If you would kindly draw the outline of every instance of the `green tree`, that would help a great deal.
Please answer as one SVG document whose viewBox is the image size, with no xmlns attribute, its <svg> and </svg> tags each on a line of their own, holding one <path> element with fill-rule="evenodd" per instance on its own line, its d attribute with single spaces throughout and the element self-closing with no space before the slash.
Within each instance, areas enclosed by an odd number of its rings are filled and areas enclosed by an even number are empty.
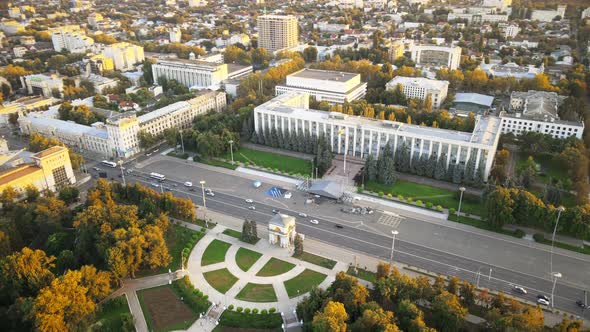
<svg viewBox="0 0 590 332">
<path fill-rule="evenodd" d="M 299 256 L 303 254 L 304 250 L 302 237 L 298 234 L 295 236 L 294 243 L 294 256 Z"/>
<path fill-rule="evenodd" d="M 462 326 L 468 310 L 462 306 L 457 297 L 457 296 L 446 291 L 443 291 L 440 295 L 436 296 L 432 304 L 433 320 L 440 331 L 458 331 Z"/>
<path fill-rule="evenodd" d="M 318 51 L 316 47 L 314 46 L 309 46 L 305 48 L 303 52 L 303 56 L 306 62 L 315 62 L 317 59 Z"/>
<path fill-rule="evenodd" d="M 488 221 L 490 225 L 496 228 L 501 228 L 506 223 L 510 224 L 514 222 L 514 217 L 513 215 L 515 203 L 510 193 L 510 190 L 502 187 L 496 187 L 488 196 L 486 202 Z"/>
</svg>

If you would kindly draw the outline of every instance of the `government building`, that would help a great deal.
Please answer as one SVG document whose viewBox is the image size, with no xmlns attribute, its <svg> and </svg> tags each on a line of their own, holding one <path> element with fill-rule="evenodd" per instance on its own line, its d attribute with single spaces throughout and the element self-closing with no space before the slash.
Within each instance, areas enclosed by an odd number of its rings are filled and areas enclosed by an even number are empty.
<svg viewBox="0 0 590 332">
<path fill-rule="evenodd" d="M 158 78 L 163 77 L 176 80 L 187 87 L 196 89 L 211 88 L 218 88 L 224 80 L 228 79 L 228 65 L 223 63 L 222 64 L 197 60 L 175 59 L 159 59 L 156 63 L 152 65 L 152 69 L 154 82 L 158 82 Z"/>
<path fill-rule="evenodd" d="M 447 168 L 451 163 L 466 164 L 471 158 L 475 158 L 476 167 L 483 166 L 485 179 L 489 174 L 497 148 L 500 135 L 500 119 L 496 117 L 486 117 L 478 116 L 472 133 L 421 126 L 392 121 L 373 119 L 309 109 L 309 94 L 290 92 L 276 97 L 254 109 L 255 131 L 259 134 L 271 128 L 283 133 L 307 132 L 318 137 L 325 136 L 335 154 L 345 154 L 359 158 L 365 158 L 371 154 L 377 158 L 387 143 L 392 145 L 394 156 L 405 143 L 410 152 L 410 161 L 416 155 L 429 157 L 434 154 L 438 158 L 446 156 L 445 164 Z"/>
<path fill-rule="evenodd" d="M 341 103 L 350 102 L 365 96 L 367 87 L 366 83 L 361 82 L 360 74 L 348 73 L 332 71 L 311 69 L 303 69 L 287 76 L 285 85 L 276 85 L 276 96 L 290 92 L 304 92 L 314 97 L 318 101 L 326 101 L 329 103 Z"/>
<path fill-rule="evenodd" d="M 461 55 L 461 47 L 450 47 L 431 45 L 419 45 L 411 47 L 411 58 L 417 65 L 424 66 L 445 67 L 451 69 L 456 69 L 459 67 Z"/>
</svg>

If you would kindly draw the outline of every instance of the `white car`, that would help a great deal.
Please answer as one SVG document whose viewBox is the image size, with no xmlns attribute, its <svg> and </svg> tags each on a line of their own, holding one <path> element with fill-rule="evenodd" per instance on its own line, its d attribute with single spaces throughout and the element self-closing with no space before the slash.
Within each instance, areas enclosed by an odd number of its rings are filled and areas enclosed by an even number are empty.
<svg viewBox="0 0 590 332">
<path fill-rule="evenodd" d="M 207 196 L 213 197 L 216 195 L 211 191 L 206 191 L 205 194 Z"/>
<path fill-rule="evenodd" d="M 248 209 L 253 210 L 257 209 L 254 207 L 256 206 L 249 206 Z"/>
<path fill-rule="evenodd" d="M 316 225 L 319 224 L 319 221 L 315 219 L 311 219 L 309 222 Z"/>
<path fill-rule="evenodd" d="M 253 200 L 251 199 L 245 199 L 245 202 L 248 203 L 253 203 Z"/>
<path fill-rule="evenodd" d="M 192 187 L 193 186 L 192 182 L 187 181 L 187 182 L 184 183 L 184 186 L 187 187 Z"/>
<path fill-rule="evenodd" d="M 550 305 L 549 301 L 545 299 L 541 298 L 539 298 L 538 300 L 537 298 L 537 303 L 541 305 L 548 306 Z"/>
<path fill-rule="evenodd" d="M 93 170 L 97 171 L 97 172 L 101 170 L 101 169 L 97 167 L 93 167 Z"/>
<path fill-rule="evenodd" d="M 152 186 L 158 188 L 156 187 L 160 187 L 160 184 L 156 183 L 152 183 Z"/>
<path fill-rule="evenodd" d="M 303 213 L 299 213 L 298 215 L 303 218 L 306 218 L 307 216 L 307 214 Z"/>
</svg>

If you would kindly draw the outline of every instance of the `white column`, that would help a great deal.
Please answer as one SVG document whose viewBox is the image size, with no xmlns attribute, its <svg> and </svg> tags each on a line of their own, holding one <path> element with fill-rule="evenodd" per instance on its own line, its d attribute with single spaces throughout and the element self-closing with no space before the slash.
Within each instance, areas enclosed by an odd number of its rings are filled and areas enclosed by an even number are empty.
<svg viewBox="0 0 590 332">
<path fill-rule="evenodd" d="M 484 179 L 487 179 L 491 170 L 493 161 L 493 156 L 490 156 L 490 151 L 488 150 L 486 150 L 487 154 L 486 158 L 486 162 L 484 172 Z"/>
<path fill-rule="evenodd" d="M 414 149 L 415 143 L 415 139 L 413 136 L 411 140 L 410 158 L 410 166 L 413 160 Z"/>
<path fill-rule="evenodd" d="M 353 137 L 353 151 L 352 155 L 356 157 L 356 152 L 357 136 L 357 128 L 352 129 L 354 130 Z"/>
<path fill-rule="evenodd" d="M 433 146 L 434 143 L 431 139 L 429 142 L 429 148 L 428 157 L 430 158 L 432 156 Z"/>
<path fill-rule="evenodd" d="M 333 144 L 334 138 L 334 125 L 332 124 L 330 124 L 330 146 L 333 152 L 334 148 L 334 142 Z"/>
<path fill-rule="evenodd" d="M 340 154 L 341 154 L 341 143 L 342 139 L 341 141 L 342 135 L 340 133 L 340 128 L 338 128 L 337 131 L 338 131 L 336 136 L 338 141 L 337 148 L 337 153 Z"/>
<path fill-rule="evenodd" d="M 292 130 L 291 123 L 291 117 L 289 117 L 288 120 L 288 131 L 291 135 Z"/>
<path fill-rule="evenodd" d="M 438 142 L 439 146 L 438 145 L 437 160 L 438 161 L 441 155 L 442 151 L 442 144 L 443 146 L 442 142 Z"/>
<path fill-rule="evenodd" d="M 255 124 L 254 122 L 255 128 L 255 132 L 259 133 L 259 114 L 261 113 L 255 112 L 254 120 Z"/>
<path fill-rule="evenodd" d="M 473 148 L 469 147 L 468 148 L 466 158 L 465 164 L 466 162 L 466 165 L 469 160 L 471 155 L 471 149 Z"/>
<path fill-rule="evenodd" d="M 393 155 L 395 156 L 396 151 L 397 153 L 398 143 L 398 135 L 396 134 L 395 133 L 394 140 Z"/>
<path fill-rule="evenodd" d="M 365 137 L 364 139 L 365 134 L 365 130 L 361 128 L 361 158 L 363 158 L 364 154 L 364 147 Z"/>
<path fill-rule="evenodd" d="M 476 160 L 476 169 L 480 167 L 479 166 L 481 155 L 481 149 L 477 149 Z"/>
<path fill-rule="evenodd" d="M 369 130 L 369 136 L 370 134 L 369 141 L 369 148 L 368 153 L 369 155 L 372 154 L 373 138 L 373 131 L 371 130 Z"/>
<path fill-rule="evenodd" d="M 376 157 L 378 157 L 380 152 L 381 133 L 382 132 L 377 132 L 377 142 Z"/>
<path fill-rule="evenodd" d="M 424 139 L 421 139 L 420 146 L 419 157 L 421 158 L 422 156 L 424 143 Z"/>
<path fill-rule="evenodd" d="M 349 154 L 348 150 L 349 142 L 349 128 L 346 128 L 345 131 L 345 141 L 344 145 L 345 149 L 345 154 Z"/>
<path fill-rule="evenodd" d="M 456 158 L 456 165 L 458 165 L 460 161 L 461 153 L 461 145 L 458 145 L 457 155 Z"/>
<path fill-rule="evenodd" d="M 452 144 L 449 143 L 448 146 L 447 159 L 446 164 L 446 168 L 448 169 L 450 162 L 451 154 Z"/>
<path fill-rule="evenodd" d="M 318 122 L 316 122 L 316 137 L 320 138 L 319 137 L 319 128 L 321 124 Z"/>
</svg>

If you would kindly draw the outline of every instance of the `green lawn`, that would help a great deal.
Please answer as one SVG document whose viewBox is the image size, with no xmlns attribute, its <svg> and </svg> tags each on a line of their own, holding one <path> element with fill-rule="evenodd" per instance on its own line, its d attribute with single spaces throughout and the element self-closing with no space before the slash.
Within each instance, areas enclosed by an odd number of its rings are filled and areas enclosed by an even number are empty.
<svg viewBox="0 0 590 332">
<path fill-rule="evenodd" d="M 245 329 L 249 331 L 267 331 L 271 332 L 276 331 L 284 331 L 281 327 L 283 320 L 279 313 L 257 314 L 253 314 L 239 313 L 235 311 L 225 310 L 219 320 L 219 326 L 216 327 L 215 331 L 223 331 L 222 327 L 235 328 L 231 331 L 236 331 L 241 329 Z"/>
<path fill-rule="evenodd" d="M 279 275 L 285 273 L 289 271 L 295 267 L 295 265 L 273 257 L 270 259 L 256 275 L 259 276 L 264 276 L 266 277 Z"/>
<path fill-rule="evenodd" d="M 588 247 L 580 247 L 566 243 L 561 242 L 557 241 L 554 241 L 554 246 L 557 247 L 568 250 L 578 252 L 583 254 L 590 255 L 590 248 Z M 551 239 L 546 239 L 543 237 L 537 237 L 535 236 L 534 238 L 536 242 L 537 242 L 551 246 L 552 242 Z"/>
<path fill-rule="evenodd" d="M 563 184 L 565 189 L 569 189 L 569 178 L 566 170 L 563 169 L 563 166 L 556 162 L 549 156 L 536 156 L 538 157 L 533 157 L 534 161 L 540 165 L 541 169 L 539 173 L 535 178 L 542 183 L 549 184 L 552 178 L 554 180 L 559 180 Z M 523 156 L 516 160 L 516 168 L 519 173 L 526 163 L 528 156 Z"/>
<path fill-rule="evenodd" d="M 295 277 L 291 279 L 284 282 L 285 287 L 289 297 L 292 298 L 306 293 L 323 282 L 327 276 L 324 274 L 308 269 L 305 269 L 302 273 Z"/>
<path fill-rule="evenodd" d="M 175 290 L 172 286 L 167 284 L 147 289 L 137 291 L 138 299 L 147 324 L 149 331 L 163 332 L 188 329 L 198 317 L 196 313 L 180 299 L 180 295 Z"/>
<path fill-rule="evenodd" d="M 227 268 L 221 269 L 204 273 L 205 278 L 210 285 L 224 295 L 238 280 L 238 278 L 231 274 Z"/>
<path fill-rule="evenodd" d="M 242 233 L 238 231 L 231 229 L 228 228 L 223 231 L 223 234 L 239 239 L 241 238 L 241 235 Z"/>
<path fill-rule="evenodd" d="M 329 269 L 333 269 L 335 266 L 337 262 L 333 260 L 323 257 L 306 252 L 303 252 L 301 255 L 297 256 L 292 256 L 294 257 L 313 264 Z"/>
<path fill-rule="evenodd" d="M 216 225 L 216 223 L 214 222 L 208 222 L 208 223 L 201 219 L 197 219 L 194 223 L 199 226 L 204 228 L 211 229 L 215 227 Z"/>
<path fill-rule="evenodd" d="M 272 284 L 262 284 L 248 283 L 239 293 L 236 298 L 240 300 L 248 301 L 253 302 L 276 302 L 277 298 Z"/>
<path fill-rule="evenodd" d="M 204 266 L 222 262 L 225 260 L 225 256 L 227 251 L 231 246 L 231 244 L 226 242 L 214 239 L 209 245 L 203 253 L 201 265 Z"/>
<path fill-rule="evenodd" d="M 117 331 L 128 332 L 135 331 L 133 320 L 133 318 L 129 309 L 126 297 L 124 295 L 108 301 L 98 306 L 96 313 L 96 324 L 101 326 L 101 331 Z"/>
<path fill-rule="evenodd" d="M 449 215 L 448 220 L 472 226 L 478 228 L 506 235 L 512 236 L 518 238 L 523 237 L 517 233 L 513 231 L 502 229 L 498 229 L 490 226 L 486 221 L 482 220 L 475 219 L 463 216 Z"/>
<path fill-rule="evenodd" d="M 311 161 L 273 153 L 243 148 L 241 148 L 234 152 L 234 160 L 259 166 L 273 169 L 293 174 L 301 174 L 310 175 L 312 164 L 311 166 Z M 225 157 L 228 160 L 232 160 L 229 152 Z"/>
<path fill-rule="evenodd" d="M 347 274 L 351 275 L 369 282 L 375 283 L 376 281 L 376 273 L 361 268 L 357 268 L 358 273 L 355 274 L 354 267 L 350 266 L 347 271 Z"/>
<path fill-rule="evenodd" d="M 236 254 L 236 262 L 240 269 L 244 271 L 248 271 L 253 264 L 263 255 L 259 253 L 242 247 L 243 248 L 239 248 Z"/>
<path fill-rule="evenodd" d="M 415 201 L 420 200 L 424 203 L 430 202 L 434 205 L 440 205 L 444 208 L 452 208 L 457 209 L 459 204 L 459 199 L 456 193 L 452 191 L 421 184 L 399 180 L 393 185 L 384 185 L 370 180 L 366 185 L 365 189 L 376 193 L 383 192 L 385 195 L 390 193 L 395 197 L 400 194 L 406 199 L 410 197 Z M 469 196 L 465 195 L 463 199 L 461 211 L 467 213 L 481 216 L 485 214 L 485 206 L 478 200 L 474 199 Z"/>
</svg>

